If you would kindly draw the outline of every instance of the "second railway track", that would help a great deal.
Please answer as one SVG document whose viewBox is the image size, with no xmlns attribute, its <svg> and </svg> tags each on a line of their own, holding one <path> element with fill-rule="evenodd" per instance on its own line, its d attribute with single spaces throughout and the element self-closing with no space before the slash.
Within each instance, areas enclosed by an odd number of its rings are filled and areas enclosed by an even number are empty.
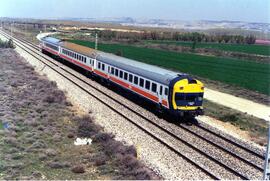
<svg viewBox="0 0 270 181">
<path fill-rule="evenodd" d="M 193 164 L 212 178 L 217 179 L 259 179 L 262 174 L 262 161 L 263 156 L 243 146 L 242 147 L 227 140 L 228 145 L 224 146 L 204 138 L 201 132 L 195 129 L 191 129 L 184 125 L 176 125 L 159 118 L 134 104 L 128 100 L 114 93 L 101 85 L 92 85 L 97 83 L 78 74 L 72 72 L 70 68 L 64 66 L 58 62 L 55 62 L 50 58 L 38 51 L 38 47 L 24 40 L 14 38 L 15 43 L 21 48 L 23 49 L 33 56 L 57 71 L 54 66 L 63 71 L 65 71 L 65 74 L 57 72 L 90 94 L 92 93 L 76 81 L 80 81 L 111 100 L 116 107 L 106 101 L 95 95 L 91 95 L 105 104 L 120 115 L 142 129 L 147 133 L 177 154 Z M 7 38 L 11 37 L 8 34 L 2 32 Z M 237 151 L 241 150 L 240 152 L 236 152 L 232 147 L 237 147 Z M 67 77 L 66 73 L 73 77 L 73 78 Z M 204 131 L 208 131 L 204 127 Z M 218 137 L 218 133 L 214 136 Z M 213 138 L 216 139 L 223 139 L 222 138 Z M 224 138 L 223 141 L 227 141 Z"/>
</svg>

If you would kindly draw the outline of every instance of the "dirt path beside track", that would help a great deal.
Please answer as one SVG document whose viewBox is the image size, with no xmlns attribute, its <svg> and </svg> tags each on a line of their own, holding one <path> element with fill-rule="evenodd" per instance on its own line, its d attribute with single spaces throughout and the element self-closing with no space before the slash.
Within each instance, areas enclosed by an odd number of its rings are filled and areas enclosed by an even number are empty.
<svg viewBox="0 0 270 181">
<path fill-rule="evenodd" d="M 211 101 L 230 108 L 240 111 L 267 121 L 270 121 L 270 107 L 260 104 L 254 102 L 246 99 L 241 98 L 228 94 L 217 91 L 210 89 L 206 88 L 204 97 L 209 100 Z"/>
</svg>

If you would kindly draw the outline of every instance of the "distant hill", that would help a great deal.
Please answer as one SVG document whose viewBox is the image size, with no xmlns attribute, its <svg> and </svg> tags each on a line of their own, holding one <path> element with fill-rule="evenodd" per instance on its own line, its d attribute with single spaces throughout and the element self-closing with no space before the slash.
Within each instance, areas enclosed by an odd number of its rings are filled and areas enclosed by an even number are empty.
<svg viewBox="0 0 270 181">
<path fill-rule="evenodd" d="M 157 19 L 149 19 L 145 18 L 145 19 L 141 18 L 137 19 L 129 17 L 119 17 L 115 18 L 111 17 L 97 18 L 77 18 L 67 17 L 65 18 L 50 18 L 45 20 L 69 21 L 85 22 L 94 23 L 101 23 L 116 24 L 125 26 L 144 27 L 161 28 L 182 29 L 180 30 L 195 31 L 200 30 L 205 31 L 209 31 L 217 29 L 229 29 L 246 30 L 256 32 L 270 33 L 270 23 L 245 22 L 239 21 L 227 21 L 229 20 L 219 21 L 206 20 L 192 21 L 171 20 Z M 32 22 L 39 21 L 38 19 L 18 18 L 16 20 L 24 21 L 28 21 Z M 12 20 L 12 18 L 6 18 L 0 17 L 0 20 L 4 21 L 7 20 Z"/>
</svg>

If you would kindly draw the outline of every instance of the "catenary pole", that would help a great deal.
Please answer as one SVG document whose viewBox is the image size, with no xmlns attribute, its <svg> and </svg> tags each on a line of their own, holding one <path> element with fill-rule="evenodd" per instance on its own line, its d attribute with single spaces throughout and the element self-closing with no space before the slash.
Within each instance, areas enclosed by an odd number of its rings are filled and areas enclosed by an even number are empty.
<svg viewBox="0 0 270 181">
<path fill-rule="evenodd" d="M 265 155 L 265 159 L 264 170 L 263 180 L 270 180 L 270 159 L 269 161 L 270 157 L 270 122 L 268 122 L 268 139 L 266 151 Z"/>
</svg>

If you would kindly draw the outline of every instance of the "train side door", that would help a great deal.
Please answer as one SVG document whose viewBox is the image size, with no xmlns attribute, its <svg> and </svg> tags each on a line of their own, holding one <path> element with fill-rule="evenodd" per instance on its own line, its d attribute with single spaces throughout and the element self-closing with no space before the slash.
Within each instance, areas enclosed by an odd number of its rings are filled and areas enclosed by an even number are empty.
<svg viewBox="0 0 270 181">
<path fill-rule="evenodd" d="M 159 103 L 162 104 L 163 96 L 163 86 L 161 85 L 160 84 L 159 89 L 157 93 L 158 95 Z"/>
</svg>

